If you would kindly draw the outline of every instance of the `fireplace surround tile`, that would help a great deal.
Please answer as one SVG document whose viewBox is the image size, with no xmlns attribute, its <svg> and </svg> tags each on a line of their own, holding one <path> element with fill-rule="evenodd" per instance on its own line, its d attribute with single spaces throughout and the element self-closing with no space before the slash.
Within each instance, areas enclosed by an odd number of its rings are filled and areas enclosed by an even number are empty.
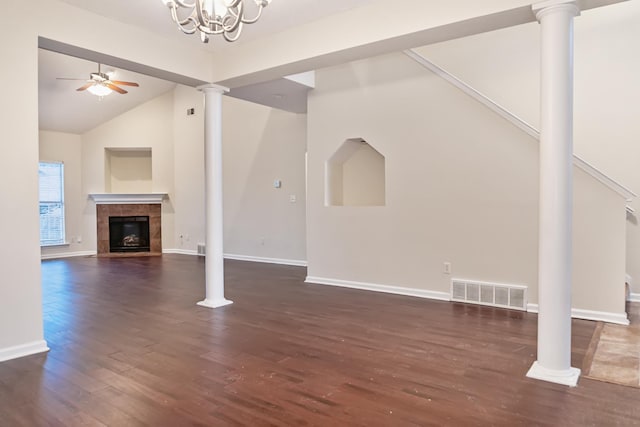
<svg viewBox="0 0 640 427">
<path fill-rule="evenodd" d="M 161 204 L 96 204 L 97 224 L 97 254 L 102 257 L 119 256 L 137 256 L 162 255 L 161 226 Z M 149 216 L 150 240 L 150 252 L 111 253 L 109 250 L 109 216 Z"/>
</svg>

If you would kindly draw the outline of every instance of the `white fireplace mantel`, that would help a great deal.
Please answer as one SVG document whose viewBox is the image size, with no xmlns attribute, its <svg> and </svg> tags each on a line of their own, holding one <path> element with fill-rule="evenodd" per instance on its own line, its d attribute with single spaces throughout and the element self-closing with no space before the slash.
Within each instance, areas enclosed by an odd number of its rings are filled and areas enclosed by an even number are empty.
<svg viewBox="0 0 640 427">
<path fill-rule="evenodd" d="M 94 193 L 88 196 L 97 204 L 161 204 L 164 199 L 168 197 L 168 193 L 156 193 L 134 194 Z"/>
</svg>

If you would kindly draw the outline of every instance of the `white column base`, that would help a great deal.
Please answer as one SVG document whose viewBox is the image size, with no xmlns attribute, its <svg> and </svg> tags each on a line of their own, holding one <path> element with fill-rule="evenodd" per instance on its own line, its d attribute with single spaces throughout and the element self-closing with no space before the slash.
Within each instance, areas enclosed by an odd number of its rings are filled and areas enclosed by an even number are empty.
<svg viewBox="0 0 640 427">
<path fill-rule="evenodd" d="M 526 375 L 527 377 L 531 378 L 564 385 L 572 387 L 576 387 L 581 373 L 580 369 L 571 367 L 566 370 L 555 370 L 544 368 L 536 361 L 535 361 Z"/>
<path fill-rule="evenodd" d="M 209 308 L 217 308 L 232 304 L 234 302 L 233 301 L 222 298 L 223 299 L 210 300 L 212 299 L 206 299 L 197 303 L 197 305 Z"/>
</svg>

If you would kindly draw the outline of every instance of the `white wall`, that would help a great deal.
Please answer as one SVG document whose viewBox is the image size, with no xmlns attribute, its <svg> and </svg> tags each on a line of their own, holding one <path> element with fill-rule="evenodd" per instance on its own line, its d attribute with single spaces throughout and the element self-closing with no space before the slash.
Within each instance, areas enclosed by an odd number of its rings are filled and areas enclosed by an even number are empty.
<svg viewBox="0 0 640 427">
<path fill-rule="evenodd" d="M 486 108 L 402 54 L 395 54 L 317 71 L 316 88 L 309 96 L 308 142 L 309 164 L 307 229 L 309 276 L 322 279 L 370 283 L 444 293 L 449 293 L 450 277 L 528 285 L 530 303 L 537 302 L 538 143 Z M 610 295 L 603 287 L 613 286 L 625 276 L 622 261 L 624 254 L 624 199 L 578 170 L 575 174 L 576 195 L 574 201 L 577 217 L 574 232 L 574 308 L 607 312 L 624 316 L 623 283 Z M 347 138 L 361 137 L 386 156 L 386 207 L 324 207 L 324 163 Z M 443 262 L 452 263 L 452 276 L 443 273 Z"/>
<path fill-rule="evenodd" d="M 224 202 L 224 252 L 231 255 L 297 261 L 306 260 L 305 227 L 305 177 L 306 115 L 297 115 L 229 97 L 223 97 L 223 168 Z M 180 252 L 195 252 L 198 243 L 204 243 L 204 109 L 202 92 L 179 85 L 175 90 L 174 101 L 175 187 L 175 248 Z M 272 184 L 275 179 L 281 179 L 282 187 L 276 190 Z M 187 108 L 195 108 L 195 115 L 186 115 Z M 296 195 L 297 203 L 289 202 L 289 195 Z"/>
<path fill-rule="evenodd" d="M 202 93 L 193 88 L 178 85 L 174 91 L 173 119 L 174 167 L 174 186 L 175 190 L 174 201 L 175 212 L 174 249 L 191 253 L 196 252 L 197 244 L 204 242 L 205 231 L 204 176 L 204 106 Z M 187 108 L 195 108 L 195 114 L 190 116 L 186 115 Z"/>
<path fill-rule="evenodd" d="M 347 206 L 376 206 L 385 204 L 385 161 L 384 156 L 368 145 L 361 145 L 346 162 L 342 163 L 343 204 Z"/>
<path fill-rule="evenodd" d="M 151 192 L 163 192 L 169 194 L 168 199 L 162 203 L 162 248 L 174 248 L 174 212 L 173 199 L 175 195 L 174 188 L 173 103 L 173 90 L 145 103 L 101 125 L 82 135 L 82 188 L 85 199 L 84 216 L 84 226 L 87 231 L 86 239 L 95 249 L 97 233 L 88 231 L 96 228 L 96 216 L 95 203 L 87 197 L 92 193 L 105 193 L 108 187 L 105 170 L 106 148 L 150 148 L 152 155 L 152 173 Z"/>
<path fill-rule="evenodd" d="M 600 183 L 580 169 L 574 166 L 574 192 L 573 263 L 573 286 L 572 291 L 573 307 L 577 309 L 615 313 L 624 318 L 625 308 L 625 236 L 626 228 L 625 199 Z"/>
<path fill-rule="evenodd" d="M 88 233 L 83 228 L 83 212 L 87 197 L 82 192 L 82 166 L 81 156 L 82 152 L 82 140 L 80 135 L 49 131 L 39 131 L 39 145 L 40 153 L 39 157 L 41 161 L 60 161 L 64 163 L 64 189 L 65 211 L 65 233 L 68 246 L 42 247 L 41 252 L 43 257 L 54 255 L 72 255 L 85 254 L 96 249 L 88 247 L 83 237 Z"/>
<path fill-rule="evenodd" d="M 38 216 L 38 99 L 37 34 L 33 25 L 25 24 L 25 20 L 9 19 L 0 28 L 0 52 L 3 58 L 10 58 L 0 70 L 0 76 L 4 82 L 21 82 L 7 84 L 0 99 L 0 126 L 2 130 L 0 145 L 3 151 L 0 186 L 3 207 L 0 211 L 0 230 L 4 243 L 0 248 L 0 270 L 2 274 L 0 281 L 0 360 L 26 353 L 42 351 L 46 348 L 43 340 L 42 307 L 39 264 L 40 260 Z M 10 2 L 3 5 L 3 15 L 8 16 L 29 16 L 29 8 L 25 2 Z"/>
<path fill-rule="evenodd" d="M 640 57 L 633 53 L 640 50 L 640 27 L 636 24 L 640 18 L 640 3 L 630 1 L 585 12 L 575 20 L 575 103 L 574 148 L 575 153 L 636 193 L 640 193 L 640 169 L 637 164 L 640 154 L 640 146 L 637 142 L 640 131 L 640 105 L 637 101 L 640 97 Z M 539 127 L 539 25 L 534 23 L 419 48 L 419 52 L 536 127 Z M 627 224 L 626 269 L 634 279 L 633 291 L 640 294 L 640 228 L 637 217 L 631 216 Z M 639 201 L 630 204 L 637 209 Z"/>
<path fill-rule="evenodd" d="M 138 149 L 134 147 L 123 150 L 121 149 L 105 149 L 105 192 L 112 193 L 150 193 L 153 191 L 152 160 L 152 151 L 149 149 Z"/>
<path fill-rule="evenodd" d="M 305 198 L 306 115 L 286 112 L 228 97 L 223 97 L 223 134 L 225 253 L 230 254 L 299 261 L 306 261 L 305 219 L 306 213 Z M 273 182 L 277 179 L 281 181 L 281 188 L 274 188 Z M 295 204 L 290 201 L 291 195 L 295 197 Z"/>
</svg>

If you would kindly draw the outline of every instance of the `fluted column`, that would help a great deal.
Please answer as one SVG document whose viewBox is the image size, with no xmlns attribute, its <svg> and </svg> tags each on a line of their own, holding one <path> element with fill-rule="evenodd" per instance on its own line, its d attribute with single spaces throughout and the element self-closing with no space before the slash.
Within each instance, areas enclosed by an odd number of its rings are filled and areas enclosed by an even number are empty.
<svg viewBox="0 0 640 427">
<path fill-rule="evenodd" d="M 223 224 L 222 139 L 222 96 L 229 89 L 213 84 L 198 87 L 204 93 L 205 101 L 205 230 L 205 269 L 206 295 L 204 300 L 197 303 L 198 305 L 213 308 L 229 305 L 233 302 L 224 298 Z"/>
<path fill-rule="evenodd" d="M 553 0 L 534 4 L 533 10 L 541 26 L 541 102 L 539 236 L 538 298 L 539 302 L 537 359 L 527 374 L 528 377 L 572 386 L 576 386 L 581 370 L 571 367 L 571 292 L 572 270 L 573 142 L 573 20 L 580 12 L 574 1 Z"/>
</svg>

